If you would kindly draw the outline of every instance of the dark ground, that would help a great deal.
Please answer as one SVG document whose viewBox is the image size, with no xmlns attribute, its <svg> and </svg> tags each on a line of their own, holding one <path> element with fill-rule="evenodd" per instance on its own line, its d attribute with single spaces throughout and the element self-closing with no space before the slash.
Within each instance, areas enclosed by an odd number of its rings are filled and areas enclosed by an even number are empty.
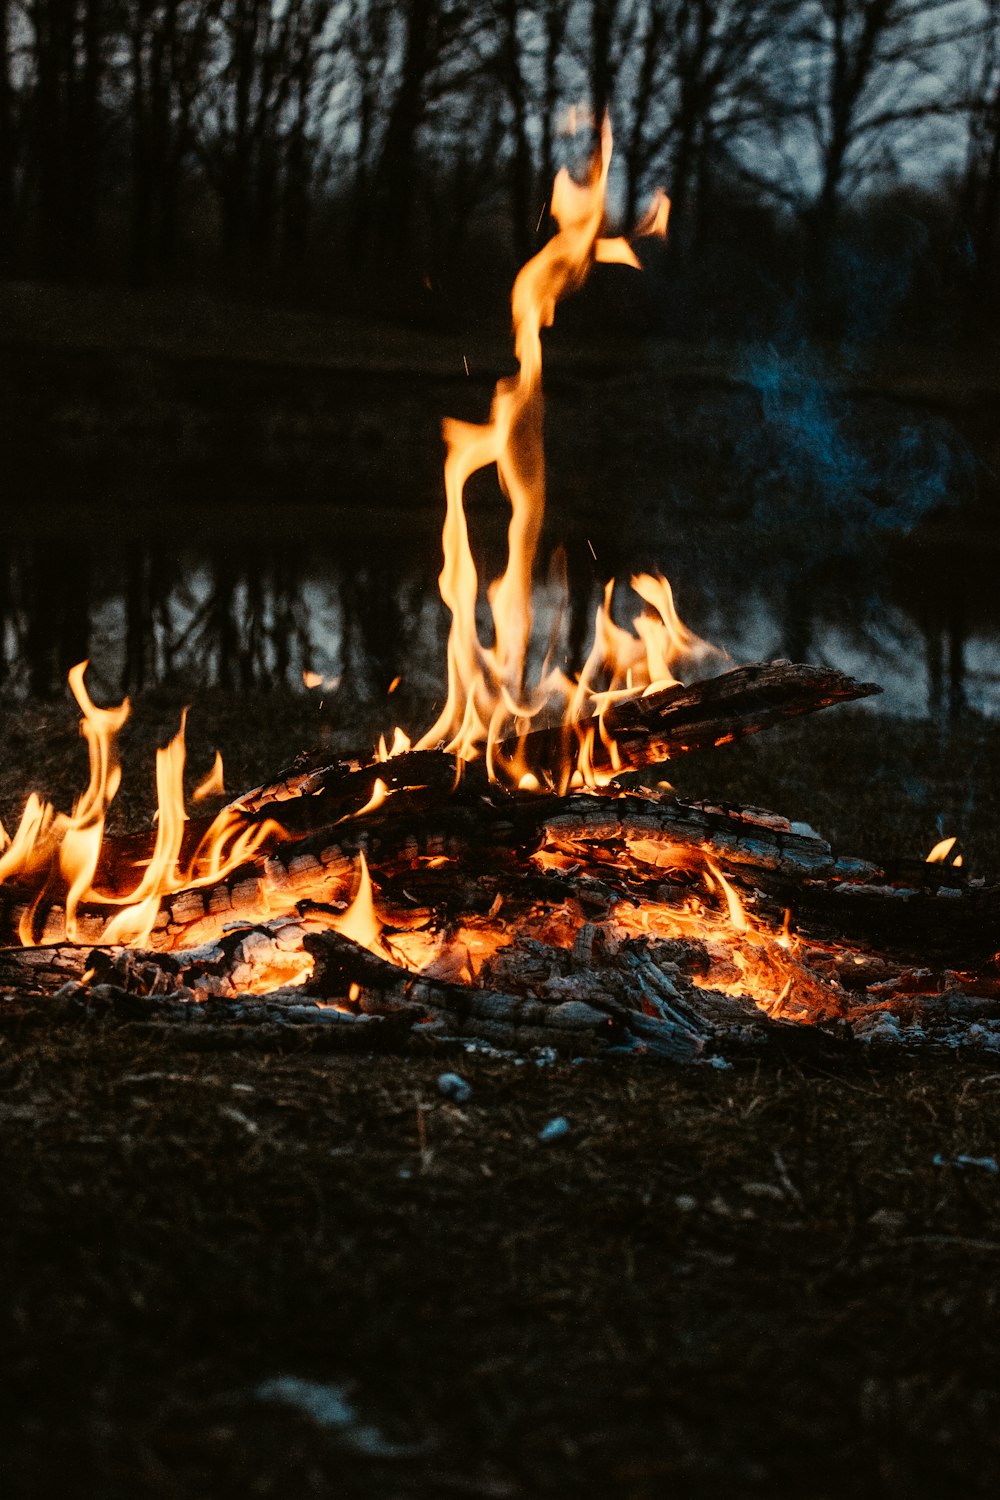
<svg viewBox="0 0 1000 1500">
<path fill-rule="evenodd" d="M 0 1390 L 0 1476 L 7 1496 L 344 1496 L 710 1495 L 881 1496 L 993 1494 L 1000 1465 L 999 1178 L 981 1166 L 935 1165 L 935 1157 L 997 1157 L 999 1073 L 966 1056 L 877 1060 L 862 1050 L 829 1067 L 739 1063 L 733 1070 L 503 1061 L 455 1054 L 342 1058 L 302 1050 L 195 1052 L 180 1028 L 49 1029 L 0 1028 Z M 839 711 L 672 769 L 681 790 L 747 798 L 809 820 L 851 852 L 922 853 L 943 829 L 966 837 L 974 868 L 997 871 L 997 729 L 970 722 L 948 742 L 925 726 Z M 373 716 L 341 708 L 328 722 L 310 699 L 199 700 L 190 723 L 194 778 L 222 746 L 232 787 L 252 781 L 325 732 L 332 744 L 367 744 Z M 1 806 L 7 819 L 30 782 L 71 795 L 85 765 L 70 706 L 23 710 L 7 731 Z M 263 1382 L 288 1375 L 345 1387 L 360 1418 L 401 1449 L 392 1460 L 358 1453 L 351 1434 L 254 1395 Z M 148 810 L 148 752 L 174 728 L 177 702 L 159 693 L 138 703 L 126 777 L 128 821 Z M 474 1091 L 461 1109 L 438 1095 L 436 1076 L 458 1066 Z M 559 1113 L 573 1126 L 562 1144 L 540 1146 L 537 1130 Z"/>
</svg>

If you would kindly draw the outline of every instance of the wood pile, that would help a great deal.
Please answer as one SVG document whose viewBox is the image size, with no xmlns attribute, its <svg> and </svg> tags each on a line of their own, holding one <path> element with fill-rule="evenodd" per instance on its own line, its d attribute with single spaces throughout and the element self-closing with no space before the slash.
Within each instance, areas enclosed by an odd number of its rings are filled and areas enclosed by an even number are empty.
<svg viewBox="0 0 1000 1500">
<path fill-rule="evenodd" d="M 407 752 L 370 765 L 308 756 L 231 804 L 244 820 L 268 823 L 269 836 L 255 857 L 226 880 L 166 897 L 145 950 L 66 944 L 58 901 L 0 886 L 0 920 L 11 939 L 30 908 L 38 946 L 0 950 L 0 986 L 9 996 L 2 1014 L 26 1024 L 99 1015 L 132 1023 L 183 1023 L 194 1038 L 290 1035 L 336 1050 L 442 1042 L 581 1056 L 641 1054 L 677 1062 L 712 1061 L 746 1050 L 822 1048 L 853 1039 L 927 1039 L 1000 1049 L 1000 978 L 993 963 L 1000 926 L 1000 887 L 972 880 L 952 863 L 884 866 L 837 855 L 814 830 L 760 809 L 684 801 L 663 787 L 637 784 L 628 774 L 756 732 L 782 720 L 878 691 L 836 672 L 775 662 L 617 703 L 604 716 L 620 759 L 599 790 L 546 786 L 544 768 L 594 724 L 536 731 L 497 748 L 497 765 L 538 766 L 542 791 L 512 791 L 489 779 L 481 762 L 461 763 L 443 750 Z M 338 928 L 357 885 L 360 855 L 371 873 L 382 932 L 366 947 Z M 146 836 L 106 840 L 100 879 L 109 896 L 128 889 L 151 841 Z M 99 934 L 109 910 L 96 903 L 82 918 Z M 193 819 L 185 838 L 193 847 L 203 830 Z"/>
</svg>

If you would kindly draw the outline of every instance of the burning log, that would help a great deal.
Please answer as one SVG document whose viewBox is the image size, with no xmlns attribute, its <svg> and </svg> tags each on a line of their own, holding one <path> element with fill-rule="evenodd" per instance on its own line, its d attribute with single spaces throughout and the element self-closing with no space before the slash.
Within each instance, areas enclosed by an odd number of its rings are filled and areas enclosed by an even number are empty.
<svg viewBox="0 0 1000 1500">
<path fill-rule="evenodd" d="M 444 848 L 449 839 L 460 839 L 463 819 L 473 845 L 482 839 L 484 822 L 493 825 L 489 836 L 526 843 L 545 799 L 512 799 L 488 779 L 483 761 L 464 762 L 443 750 L 413 751 L 362 767 L 353 762 L 298 766 L 231 803 L 225 814 L 238 825 L 256 825 L 253 857 L 213 882 L 200 881 L 164 895 L 149 923 L 164 942 L 199 941 L 214 926 L 240 915 L 251 919 L 266 914 L 269 897 L 301 893 L 310 882 L 313 900 L 338 899 L 350 880 L 351 860 L 362 847 L 395 842 L 410 862 L 431 850 L 423 829 Z M 604 717 L 621 744 L 621 764 L 635 768 L 674 754 L 754 733 L 781 720 L 877 691 L 840 673 L 789 664 L 742 668 L 685 688 L 675 687 L 615 704 Z M 97 941 L 123 896 L 135 886 L 135 871 L 153 859 L 160 833 L 103 838 L 98 891 L 74 908 L 74 926 L 84 941 Z M 48 943 L 61 941 L 66 932 L 64 905 L 16 882 L 0 883 L 0 930 Z M 498 764 L 516 754 L 538 764 L 571 734 L 580 737 L 587 725 L 536 732 L 498 746 Z M 208 820 L 192 819 L 180 827 L 177 860 L 189 863 L 211 828 Z M 688 832 L 674 819 L 674 842 L 697 842 L 707 831 L 697 821 Z M 357 816 L 372 805 L 379 784 L 378 802 L 392 806 L 398 817 Z"/>
<path fill-rule="evenodd" d="M 470 1037 L 509 1049 L 552 1048 L 575 1056 L 630 1050 L 677 1062 L 689 1062 L 706 1052 L 718 1032 L 722 1015 L 746 1024 L 751 1014 L 745 1006 L 718 996 L 705 998 L 714 1021 L 701 1014 L 696 992 L 657 948 L 640 939 L 624 945 L 617 958 L 596 970 L 581 950 L 556 976 L 548 968 L 566 957 L 554 949 L 539 969 L 539 945 L 508 957 L 501 971 L 520 986 L 510 992 L 444 980 L 404 968 L 322 925 L 331 914 L 311 907 L 296 917 L 230 933 L 219 941 L 179 954 L 100 949 L 87 954 L 87 975 L 66 981 L 65 955 L 73 969 L 82 949 L 15 950 L 4 956 L 6 977 L 33 975 L 35 993 L 44 992 L 44 981 L 61 982 L 53 997 L 75 1015 L 102 1016 L 119 1022 L 184 1021 L 197 1026 L 283 1024 L 357 1026 L 385 1020 L 397 1042 L 411 1031 L 439 1039 Z M 302 953 L 311 955 L 315 965 L 305 983 L 248 993 L 242 987 L 260 977 L 277 955 L 299 969 Z"/>
<path fill-rule="evenodd" d="M 254 858 L 211 885 L 180 890 L 162 897 L 148 942 L 155 948 L 174 949 L 210 939 L 233 922 L 252 924 L 301 900 L 341 903 L 351 895 L 358 858 L 363 852 L 377 877 L 389 921 L 403 926 L 484 916 L 500 901 L 512 912 L 571 901 L 585 912 L 608 913 L 619 901 L 681 901 L 701 882 L 708 858 L 744 890 L 764 893 L 778 914 L 788 906 L 802 928 L 832 937 L 865 938 L 894 951 L 918 956 L 922 950 L 955 962 L 984 960 L 995 950 L 1000 919 L 1000 889 L 968 884 L 953 866 L 915 862 L 888 871 L 854 858 L 838 857 L 820 837 L 764 811 L 684 802 L 670 795 L 628 794 L 613 788 L 603 795 L 579 793 L 566 798 L 507 793 L 471 776 L 447 797 L 411 800 L 408 789 L 363 819 L 347 819 L 296 838 L 281 829 L 281 842 L 263 845 Z M 0 886 L 0 920 L 15 937 L 36 897 L 14 885 Z M 38 941 L 59 944 L 65 937 L 64 909 L 56 902 L 34 910 Z M 113 909 L 90 901 L 75 912 L 78 932 L 98 942 Z M 323 798 L 308 795 L 300 800 L 315 806 Z"/>
<path fill-rule="evenodd" d="M 616 770 L 638 770 L 682 755 L 731 743 L 789 719 L 881 692 L 879 685 L 860 682 L 836 670 L 782 661 L 741 667 L 688 685 L 677 684 L 616 702 L 601 716 L 604 731 L 614 743 Z M 516 741 L 507 740 L 498 748 L 501 762 L 510 762 L 519 752 L 530 764 L 549 765 L 556 763 L 558 746 L 565 746 L 567 735 L 580 737 L 592 726 L 589 721 L 554 730 L 539 730 Z"/>
<path fill-rule="evenodd" d="M 784 662 L 741 667 L 685 686 L 679 684 L 614 703 L 601 718 L 605 732 L 617 743 L 620 771 L 641 769 L 685 754 L 733 742 L 792 718 L 879 693 L 879 685 L 860 682 L 836 670 Z M 484 761 L 463 761 L 443 749 L 410 751 L 364 766 L 353 760 L 324 763 L 317 753 L 304 756 L 272 780 L 235 799 L 229 806 L 240 813 L 271 816 L 290 831 L 301 832 L 355 812 L 371 800 L 378 780 L 388 794 L 421 789 L 432 803 L 454 791 L 460 781 L 468 781 L 478 791 L 486 791 L 489 783 Z M 568 764 L 568 751 L 599 725 L 594 717 L 501 740 L 495 748 L 494 762 L 500 769 L 516 763 L 542 767 Z"/>
</svg>

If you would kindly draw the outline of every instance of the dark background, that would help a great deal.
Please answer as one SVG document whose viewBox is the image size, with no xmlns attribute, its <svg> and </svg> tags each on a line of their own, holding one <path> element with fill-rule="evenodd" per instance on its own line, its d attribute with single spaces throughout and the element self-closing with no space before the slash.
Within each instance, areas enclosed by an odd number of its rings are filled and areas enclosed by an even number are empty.
<svg viewBox="0 0 1000 1500">
<path fill-rule="evenodd" d="M 414 728 L 437 690 L 445 622 L 431 604 L 442 511 L 440 417 L 483 418 L 494 378 L 511 366 L 506 301 L 515 269 L 551 233 L 547 196 L 558 165 L 584 166 L 595 120 L 609 112 L 616 140 L 608 213 L 626 228 L 661 184 L 674 201 L 667 244 L 640 241 L 645 274 L 601 266 L 546 339 L 550 510 L 542 554 L 566 544 L 573 604 L 566 655 L 579 650 L 599 587 L 610 574 L 659 564 L 673 579 L 683 614 L 736 655 L 809 655 L 885 677 L 894 708 L 951 715 L 994 708 L 1000 175 L 1000 9 L 995 0 L 929 4 L 908 0 L 704 0 L 495 0 L 345 0 L 3 0 L 0 10 L 0 429 L 7 499 L 0 581 L 0 670 L 10 693 L 60 691 L 68 665 L 88 654 L 108 694 L 160 682 L 241 687 L 300 681 L 304 669 L 370 699 L 401 675 Z M 477 484 L 468 498 L 483 575 L 501 566 L 504 506 L 493 488 Z"/>
</svg>

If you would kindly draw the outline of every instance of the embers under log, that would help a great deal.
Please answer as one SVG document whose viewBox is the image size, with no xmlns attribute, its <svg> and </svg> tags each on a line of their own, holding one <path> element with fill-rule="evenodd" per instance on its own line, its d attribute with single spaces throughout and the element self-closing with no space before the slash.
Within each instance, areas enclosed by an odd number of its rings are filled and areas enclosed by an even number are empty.
<svg viewBox="0 0 1000 1500">
<path fill-rule="evenodd" d="M 489 776 L 484 760 L 463 760 L 443 749 L 411 751 L 368 764 L 305 755 L 270 782 L 235 799 L 223 815 L 254 852 L 215 879 L 203 878 L 165 894 L 151 923 L 151 946 L 172 947 L 208 938 L 226 921 L 264 916 L 298 895 L 321 901 L 341 899 L 350 888 L 361 851 L 386 879 L 405 871 L 412 885 L 416 868 L 446 857 L 475 873 L 479 851 L 492 848 L 494 861 L 506 850 L 520 857 L 508 873 L 512 879 L 545 836 L 549 821 L 574 816 L 574 802 L 557 797 L 543 766 L 576 764 L 564 742 L 595 738 L 593 719 L 556 729 L 536 731 L 496 747 Z M 715 678 L 617 701 L 604 716 L 604 731 L 616 746 L 617 775 L 744 737 L 783 720 L 879 691 L 835 671 L 785 663 L 739 668 Z M 108 940 L 119 903 L 135 888 L 136 876 L 154 857 L 160 830 L 143 835 L 104 838 L 92 893 L 73 908 L 74 936 L 83 941 Z M 0 885 L 0 919 L 9 941 L 57 943 L 66 936 L 65 907 L 50 865 L 33 885 L 14 879 Z M 667 844 L 697 845 L 712 831 L 702 818 L 662 800 L 661 828 L 646 831 Z M 508 781 L 496 781 L 496 769 L 513 758 L 538 767 L 537 786 L 548 786 L 549 795 L 510 794 Z M 183 823 L 177 862 L 189 863 L 214 825 L 206 818 Z M 608 769 L 602 778 L 609 802 L 626 794 Z M 716 855 L 728 859 L 725 829 L 716 830 Z M 590 794 L 579 808 L 593 819 L 596 803 Z M 643 826 L 632 820 L 629 837 L 641 841 Z M 734 858 L 740 859 L 745 839 L 733 847 Z"/>
<path fill-rule="evenodd" d="M 213 886 L 177 891 L 165 900 L 147 949 L 51 945 L 0 954 L 0 984 L 49 999 L 48 1019 L 98 1013 L 126 1021 L 184 1020 L 203 1041 L 281 1035 L 329 1048 L 367 1048 L 455 1039 L 519 1051 L 542 1046 L 575 1056 L 638 1053 L 681 1063 L 766 1047 L 827 1047 L 849 1038 L 909 1035 L 1000 1047 L 1000 978 L 992 962 L 1000 916 L 1000 888 L 974 882 L 955 864 L 912 862 L 891 868 L 839 856 L 813 830 L 762 810 L 681 801 L 666 789 L 609 784 L 566 794 L 511 791 L 487 778 L 479 761 L 460 766 L 445 751 L 419 751 L 366 766 L 308 758 L 232 805 L 250 822 L 268 819 L 271 831 L 251 859 Z M 625 705 L 642 731 L 627 739 L 633 764 L 729 739 L 789 715 L 871 691 L 839 675 L 782 665 L 747 669 Z M 142 840 L 109 841 L 109 882 L 142 854 Z M 52 930 L 59 913 L 35 914 Z M 100 928 L 104 912 L 81 914 Z M 6 889 L 8 921 L 18 914 Z"/>
</svg>

